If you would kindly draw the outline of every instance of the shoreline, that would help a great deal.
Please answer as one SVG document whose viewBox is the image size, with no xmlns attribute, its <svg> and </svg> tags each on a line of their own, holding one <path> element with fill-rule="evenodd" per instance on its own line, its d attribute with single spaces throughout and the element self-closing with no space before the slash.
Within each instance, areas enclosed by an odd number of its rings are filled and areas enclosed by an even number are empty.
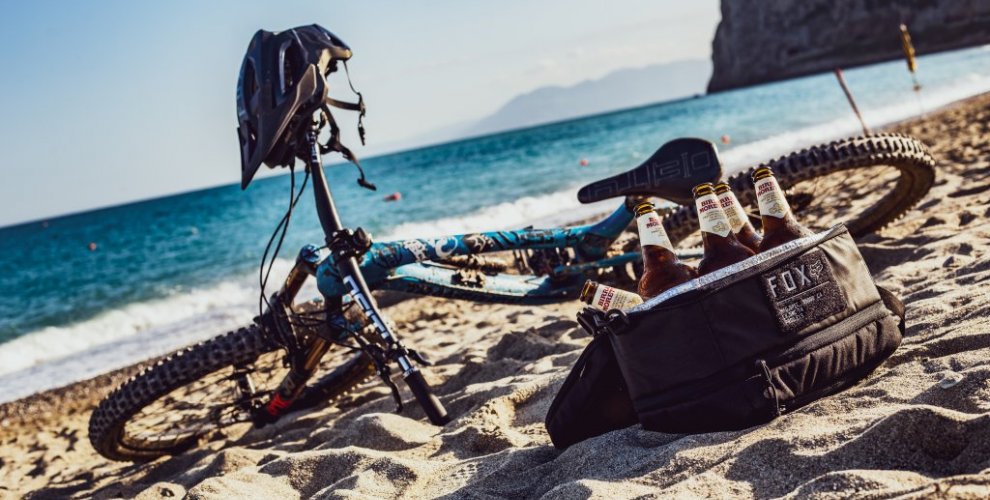
<svg viewBox="0 0 990 500">
<path fill-rule="evenodd" d="M 32 393 L 71 384 L 96 375 L 110 367 L 123 367 L 140 361 L 141 357 L 165 353 L 193 341 L 236 326 L 231 320 L 221 326 L 200 322 L 204 312 L 192 317 L 169 317 L 172 309 L 188 310 L 202 303 L 226 297 L 230 313 L 245 321 L 254 315 L 241 305 L 248 303 L 240 299 L 232 300 L 230 294 L 217 294 L 211 286 L 238 286 L 237 293 L 252 294 L 236 274 L 213 282 L 197 284 L 181 294 L 151 297 L 141 301 L 126 302 L 111 308 L 93 302 L 85 317 L 47 328 L 36 328 L 0 346 L 0 356 L 9 361 L 10 372 L 0 376 L 5 388 L 0 401 L 26 397 Z M 573 196 L 577 185 L 543 194 L 523 197 L 454 216 L 438 215 L 429 220 L 399 224 L 377 235 L 387 239 L 406 236 L 432 236 L 492 228 L 491 220 L 505 221 L 504 227 L 512 228 L 530 224 L 552 226 L 563 224 L 578 214 L 589 215 L 615 207 L 579 205 Z M 793 132 L 784 132 L 744 144 L 738 143 L 722 150 L 727 172 L 816 143 L 856 133 L 848 126 L 854 121 L 848 109 L 844 109 L 840 119 L 822 122 L 821 126 L 805 127 Z M 912 101 L 900 100 L 903 112 L 883 105 L 869 113 L 878 122 L 918 110 Z M 151 310 L 136 333 L 121 317 Z M 961 90 L 946 91 L 942 88 L 928 99 L 934 104 L 957 95 Z M 48 349 L 42 346 L 60 347 L 64 345 L 73 347 L 62 349 Z M 180 326 L 186 319 L 193 327 Z M 973 85 L 964 85 L 959 88 L 972 90 Z M 90 336 L 85 334 L 98 331 L 101 335 Z M 135 295 L 129 294 L 128 300 L 134 300 Z M 57 357 L 70 362 L 54 361 Z M 166 335 L 157 335 L 166 330 L 170 330 Z M 912 118 L 906 118 L 884 128 Z"/>
<path fill-rule="evenodd" d="M 22 412 L 7 406 L 22 404 L 33 407 L 39 403 L 33 400 L 38 396 L 43 396 L 49 392 L 56 392 L 69 394 L 84 393 L 88 392 L 87 386 L 95 384 L 97 380 L 101 380 L 118 374 L 125 373 L 129 375 L 139 372 L 139 367 L 145 366 L 160 358 L 156 357 L 149 360 L 141 361 L 106 372 L 92 377 L 79 380 L 60 386 L 42 390 L 22 397 L 0 403 L 0 423 Z M 893 130 L 917 122 L 924 121 L 926 117 L 946 111 L 955 107 L 964 106 L 969 102 L 986 96 L 990 96 L 990 92 L 986 92 L 948 103 L 931 110 L 926 110 L 921 114 L 888 123 L 875 128 L 873 132 L 881 132 Z M 561 224 L 568 225 L 581 224 L 608 214 L 608 211 L 600 213 L 593 217 L 584 217 Z M 547 216 L 545 220 L 561 220 L 559 216 Z"/>
<path fill-rule="evenodd" d="M 990 139 L 990 93 L 983 93 L 877 129 L 909 133 L 929 144 L 939 160 L 939 176 L 929 196 L 883 233 L 864 238 L 859 246 L 877 281 L 901 297 L 908 306 L 908 331 L 899 351 L 866 382 L 764 426 L 737 432 L 681 436 L 626 429 L 590 440 L 561 453 L 553 450 L 541 425 L 547 406 L 587 339 L 572 320 L 579 307 L 570 303 L 536 307 L 491 305 L 420 297 L 391 304 L 387 313 L 409 330 L 409 341 L 438 362 L 429 372 L 441 397 L 458 418 L 444 429 L 426 425 L 416 407 L 398 416 L 380 383 L 362 386 L 344 407 L 290 415 L 275 425 L 209 443 L 196 451 L 138 467 L 103 460 L 90 448 L 86 436 L 89 410 L 111 389 L 154 359 L 0 405 L 0 493 L 32 491 L 41 497 L 86 497 L 180 495 L 214 498 L 251 495 L 315 495 L 334 487 L 356 490 L 368 496 L 488 495 L 625 496 L 661 492 L 668 495 L 824 496 L 922 494 L 949 491 L 990 493 L 990 391 L 990 369 L 982 368 L 990 352 L 990 308 L 983 299 L 990 290 Z"/>
</svg>

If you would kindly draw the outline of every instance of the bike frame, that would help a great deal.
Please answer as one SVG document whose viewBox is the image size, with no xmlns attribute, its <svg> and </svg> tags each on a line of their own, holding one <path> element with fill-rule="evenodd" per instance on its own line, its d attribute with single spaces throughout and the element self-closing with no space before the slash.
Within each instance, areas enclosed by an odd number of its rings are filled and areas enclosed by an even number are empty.
<svg viewBox="0 0 990 500">
<path fill-rule="evenodd" d="M 402 344 L 383 317 L 371 293 L 371 288 L 486 302 L 541 304 L 560 301 L 576 296 L 588 271 L 627 264 L 640 258 L 637 252 L 607 257 L 608 248 L 635 218 L 627 203 L 621 204 L 611 215 L 596 223 L 569 228 L 482 232 L 449 236 L 436 239 L 418 239 L 373 243 L 362 230 L 350 231 L 343 226 L 323 171 L 320 146 L 317 141 L 318 128 L 315 124 L 304 137 L 311 151 L 305 165 L 312 177 L 317 214 L 326 239 L 326 248 L 309 245 L 303 248 L 282 287 L 272 298 L 270 311 L 260 319 L 266 329 L 295 344 L 291 321 L 292 303 L 308 276 L 316 276 L 318 289 L 325 298 L 327 335 L 308 339 L 306 344 L 289 348 L 290 371 L 254 418 L 260 423 L 276 419 L 291 406 L 315 371 L 321 359 L 335 343 L 342 343 L 352 336 L 373 359 L 378 373 L 390 388 L 401 409 L 399 394 L 390 376 L 389 363 L 394 362 L 434 424 L 446 423 L 448 417 L 438 399 L 433 395 L 414 362 L 427 363 L 420 355 Z M 546 276 L 475 273 L 465 277 L 465 269 L 430 261 L 502 251 L 553 249 L 573 248 L 576 262 L 555 266 Z M 342 308 L 344 296 L 349 296 L 361 309 L 383 346 L 370 346 L 349 328 Z"/>
<path fill-rule="evenodd" d="M 367 282 L 374 289 L 396 290 L 410 293 L 485 302 L 541 304 L 560 301 L 575 296 L 583 282 L 584 273 L 594 268 L 617 266 L 637 259 L 639 254 L 631 253 L 605 259 L 607 248 L 633 220 L 634 214 L 623 204 L 607 218 L 594 224 L 568 228 L 518 230 L 463 234 L 431 239 L 416 239 L 374 243 L 361 259 L 359 267 Z M 465 256 L 512 250 L 543 249 L 557 249 L 574 248 L 579 263 L 558 266 L 547 276 L 497 274 L 491 275 L 480 274 L 466 280 L 461 267 L 432 262 L 458 256 Z M 330 254 L 318 267 L 316 274 L 319 291 L 326 297 L 339 296 L 350 292 L 337 271 L 337 263 Z"/>
<path fill-rule="evenodd" d="M 382 316 L 361 271 L 357 258 L 361 253 L 355 234 L 345 229 L 339 217 L 323 170 L 320 147 L 317 138 L 319 127 L 315 124 L 304 136 L 311 153 L 306 161 L 306 167 L 313 179 L 313 188 L 318 217 L 325 235 L 328 248 L 331 252 L 334 270 L 342 283 L 346 286 L 346 292 L 358 305 L 384 345 L 380 359 L 375 359 L 378 373 L 392 389 L 398 400 L 398 392 L 391 380 L 388 362 L 394 362 L 424 408 L 429 414 L 428 403 L 432 403 L 433 409 L 430 418 L 435 423 L 445 423 L 448 419 L 446 412 L 430 391 L 413 359 L 423 360 L 419 355 L 403 346 Z M 320 360 L 335 342 L 342 342 L 350 333 L 341 307 L 343 294 L 327 295 L 327 325 L 330 338 L 316 337 L 300 349 L 290 349 L 290 371 L 263 407 L 265 412 L 256 413 L 256 419 L 262 422 L 276 419 L 290 407 L 316 369 Z M 311 252 L 301 255 L 282 288 L 271 300 L 274 309 L 261 318 L 267 330 L 280 332 L 293 328 L 287 320 L 292 301 L 309 273 L 318 270 L 313 268 L 318 256 Z M 319 269 L 326 270 L 326 266 L 320 265 Z"/>
<path fill-rule="evenodd" d="M 300 394 L 325 355 L 334 344 L 348 345 L 347 340 L 355 341 L 363 355 L 371 358 L 378 374 L 389 387 L 401 411 L 402 400 L 390 374 L 390 364 L 397 364 L 402 376 L 433 423 L 442 424 L 448 421 L 446 411 L 432 392 L 415 363 L 429 365 L 417 352 L 404 346 L 384 319 L 370 289 L 393 290 L 417 294 L 486 302 L 540 304 L 558 302 L 576 297 L 585 280 L 599 270 L 625 265 L 640 259 L 638 251 L 609 256 L 608 249 L 635 218 L 628 198 L 612 214 L 595 223 L 568 228 L 532 229 L 461 234 L 433 239 L 415 239 L 373 243 L 363 230 L 350 231 L 342 225 L 323 170 L 318 123 L 314 123 L 303 139 L 310 150 L 305 166 L 312 177 L 316 209 L 326 240 L 325 247 L 310 245 L 304 247 L 280 290 L 269 300 L 270 310 L 259 319 L 265 329 L 286 347 L 290 358 L 290 370 L 269 400 L 254 413 L 256 422 L 261 423 L 279 418 Z M 488 273 L 442 262 L 452 257 L 507 251 L 573 249 L 574 257 L 541 265 L 540 275 L 514 275 L 503 273 Z M 292 303 L 308 276 L 316 276 L 318 290 L 325 297 L 326 328 L 323 334 L 300 340 L 292 324 Z M 358 305 L 379 339 L 373 343 L 366 340 L 345 320 L 343 303 L 348 296 Z M 694 256 L 690 251 L 682 257 Z"/>
</svg>

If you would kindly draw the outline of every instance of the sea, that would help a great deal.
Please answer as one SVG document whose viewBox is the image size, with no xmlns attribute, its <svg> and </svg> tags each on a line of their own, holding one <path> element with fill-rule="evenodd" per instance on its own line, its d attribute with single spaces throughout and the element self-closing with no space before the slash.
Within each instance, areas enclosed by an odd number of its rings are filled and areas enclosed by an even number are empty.
<svg viewBox="0 0 990 500">
<path fill-rule="evenodd" d="M 239 165 L 229 165 L 229 185 L 0 228 L 0 403 L 78 381 L 174 350 L 249 322 L 258 313 L 259 265 L 266 243 L 288 205 L 290 180 L 287 174 L 258 179 L 244 192 L 239 188 Z M 819 75 L 641 107 L 368 158 L 363 163 L 369 179 L 380 188 L 374 193 L 356 185 L 356 171 L 349 164 L 332 164 L 325 170 L 345 226 L 366 228 L 376 239 L 437 236 L 470 231 L 550 226 L 608 211 L 616 201 L 581 206 L 574 195 L 580 185 L 636 166 L 668 140 L 686 136 L 706 138 L 718 143 L 727 170 L 741 169 L 800 148 L 860 132 L 860 127 L 832 73 Z M 877 127 L 927 112 L 969 96 L 990 91 L 990 45 L 918 58 L 918 79 L 924 88 L 916 94 L 904 61 L 894 61 L 845 71 L 846 79 L 869 126 Z M 272 273 L 276 289 L 303 244 L 323 241 L 309 190 L 297 205 L 282 251 Z M 401 192 L 401 201 L 385 202 L 384 195 Z M 317 294 L 311 285 L 303 293 Z"/>
</svg>

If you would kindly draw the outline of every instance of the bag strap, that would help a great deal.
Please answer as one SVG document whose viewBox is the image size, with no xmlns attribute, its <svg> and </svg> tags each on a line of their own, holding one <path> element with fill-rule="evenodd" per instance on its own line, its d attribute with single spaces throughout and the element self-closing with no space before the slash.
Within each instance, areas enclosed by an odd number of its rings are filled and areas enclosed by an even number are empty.
<svg viewBox="0 0 990 500">
<path fill-rule="evenodd" d="M 622 334 L 630 325 L 628 317 L 624 312 L 618 309 L 613 309 L 606 312 L 590 307 L 586 307 L 578 313 L 577 318 L 579 325 L 593 337 L 607 334 L 618 335 Z"/>
<path fill-rule="evenodd" d="M 902 301 L 891 292 L 880 286 L 876 286 L 884 305 L 899 318 L 899 322 L 898 326 L 903 335 L 905 328 L 905 307 Z"/>
</svg>

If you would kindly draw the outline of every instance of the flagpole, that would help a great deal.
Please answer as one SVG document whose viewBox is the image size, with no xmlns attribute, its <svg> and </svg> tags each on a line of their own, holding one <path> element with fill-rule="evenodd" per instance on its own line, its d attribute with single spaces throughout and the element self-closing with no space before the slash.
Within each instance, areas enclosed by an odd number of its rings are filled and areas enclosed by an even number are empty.
<svg viewBox="0 0 990 500">
<path fill-rule="evenodd" d="M 857 106 L 853 96 L 846 83 L 841 68 L 835 68 L 834 72 L 841 87 L 847 99 L 862 127 L 864 134 L 868 135 L 872 133 L 866 124 Z"/>
</svg>

